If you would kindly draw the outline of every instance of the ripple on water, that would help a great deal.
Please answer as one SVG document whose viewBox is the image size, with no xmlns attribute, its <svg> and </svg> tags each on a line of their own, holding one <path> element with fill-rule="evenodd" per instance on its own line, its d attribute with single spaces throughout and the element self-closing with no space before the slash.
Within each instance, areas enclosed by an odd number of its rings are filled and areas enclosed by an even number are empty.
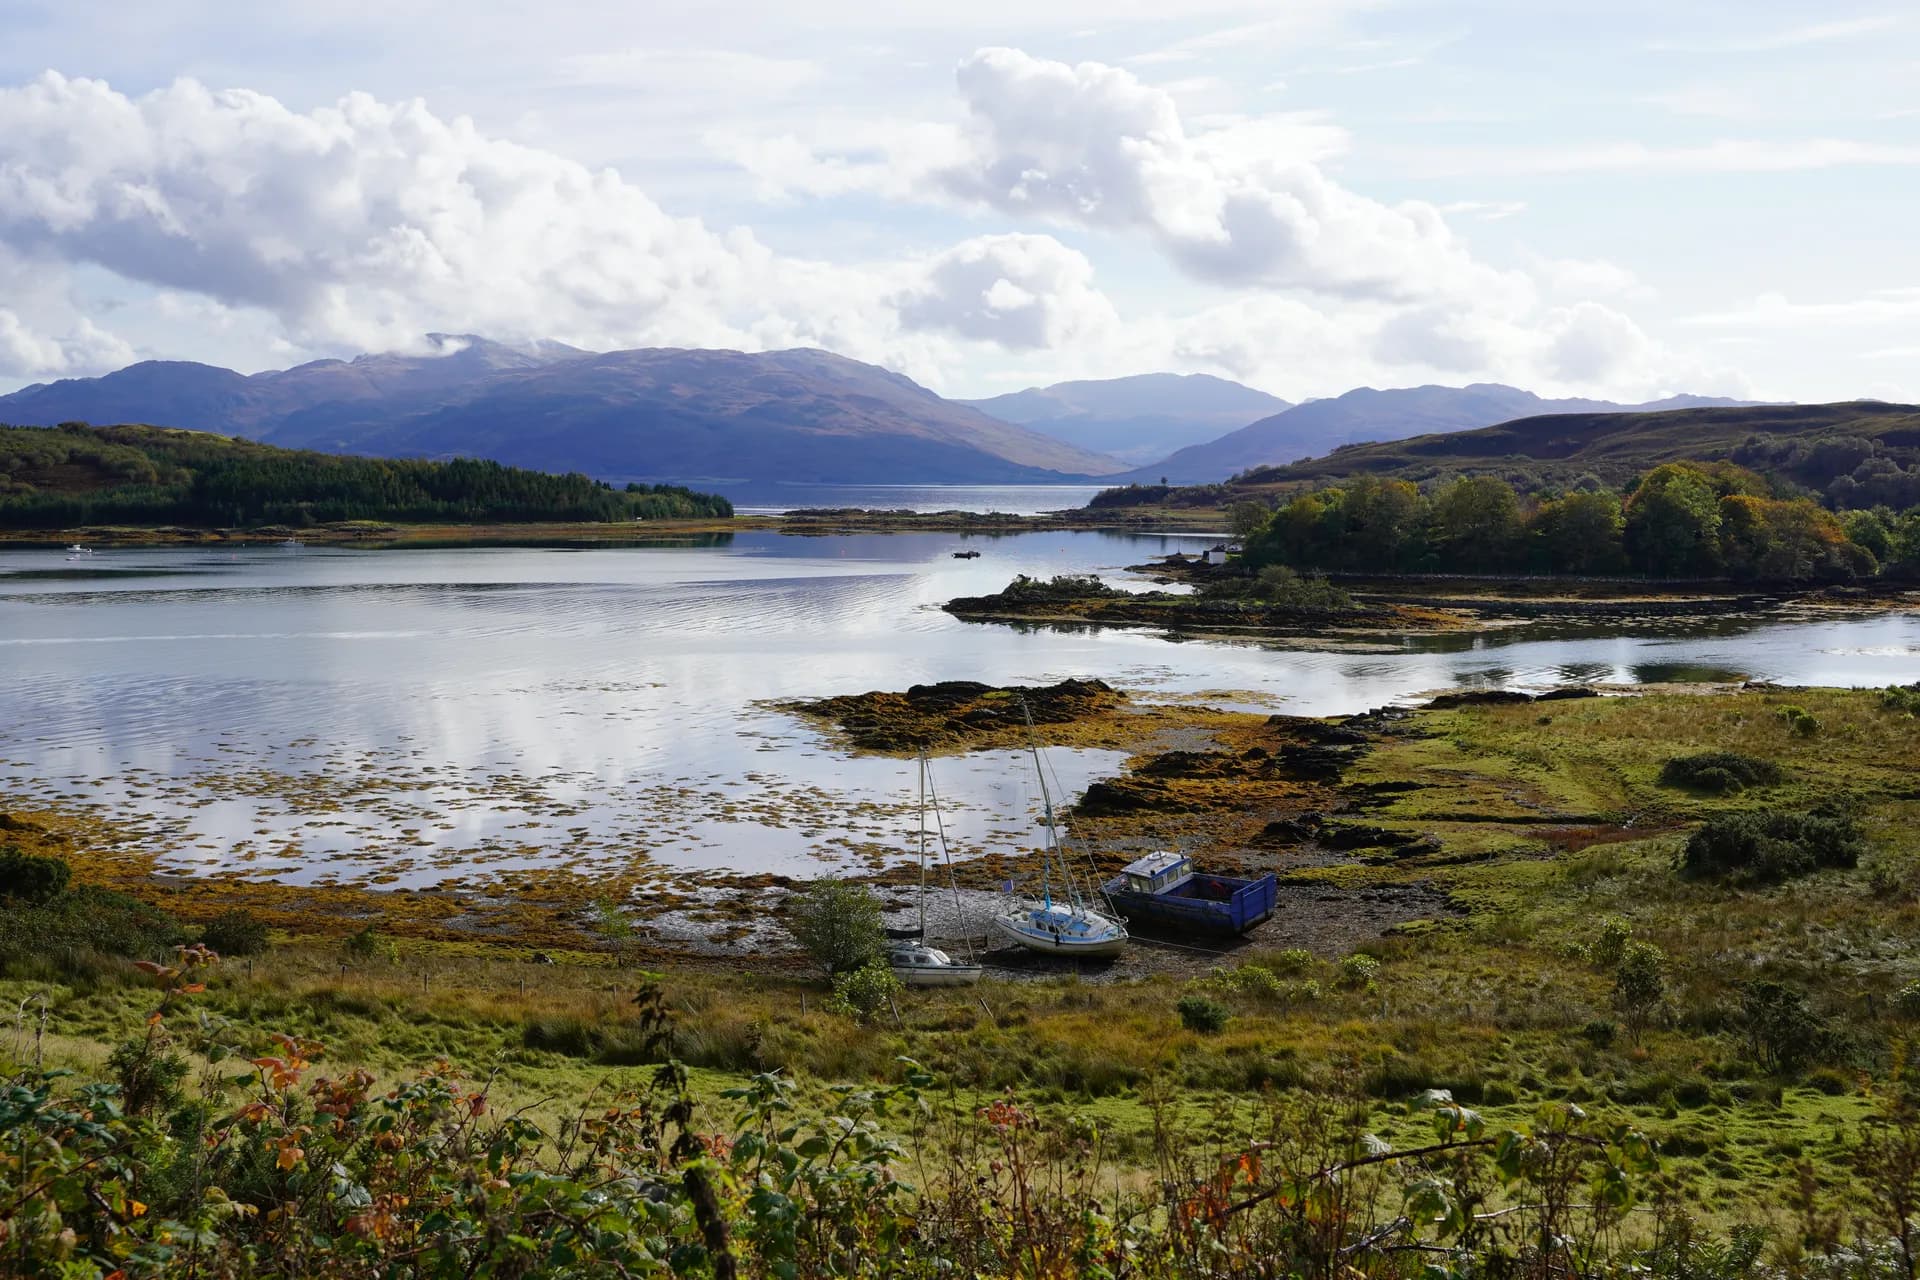
<svg viewBox="0 0 1920 1280">
<path fill-rule="evenodd" d="M 1150 630 L 1058 632 L 961 623 L 936 607 L 949 596 L 993 590 L 1015 573 L 1105 572 L 1183 545 L 1164 537 L 1049 533 L 965 542 L 988 552 L 981 561 L 953 561 L 958 535 L 793 539 L 743 533 L 727 547 L 279 553 L 151 549 L 113 554 L 115 580 L 22 577 L 51 567 L 58 553 L 0 552 L 0 792 L 130 817 L 176 869 L 423 886 L 558 865 L 597 875 L 643 866 L 810 875 L 822 869 L 897 865 L 916 837 L 911 761 L 848 758 L 765 702 L 955 679 L 1032 683 L 1098 675 L 1121 687 L 1217 705 L 1318 715 L 1357 710 L 1443 687 L 1752 677 L 1790 683 L 1885 684 L 1919 679 L 1920 625 L 1903 614 L 1821 621 L 1663 619 L 1406 640 L 1381 653 L 1200 641 L 1171 644 Z M 1037 833 L 1031 766 L 1016 753 L 993 752 L 935 764 L 961 853 L 1031 845 Z M 1065 799 L 1121 765 L 1118 753 L 1052 751 Z"/>
</svg>

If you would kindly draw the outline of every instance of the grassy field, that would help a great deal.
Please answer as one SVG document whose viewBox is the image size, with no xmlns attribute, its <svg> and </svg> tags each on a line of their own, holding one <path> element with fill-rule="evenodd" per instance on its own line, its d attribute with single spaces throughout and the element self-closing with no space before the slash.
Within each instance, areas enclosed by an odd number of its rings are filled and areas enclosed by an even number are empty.
<svg viewBox="0 0 1920 1280">
<path fill-rule="evenodd" d="M 1170 1118 L 1190 1144 L 1229 1144 L 1252 1133 L 1276 1096 L 1309 1093 L 1358 1102 L 1375 1132 L 1415 1142 L 1425 1123 L 1407 1104 L 1425 1089 L 1442 1087 L 1495 1122 L 1520 1122 L 1548 1101 L 1633 1120 L 1661 1145 L 1655 1189 L 1721 1225 L 1760 1220 L 1791 1234 L 1849 1207 L 1856 1126 L 1897 1089 L 1912 1029 L 1896 993 L 1920 977 L 1920 721 L 1869 692 L 1759 690 L 1724 696 L 1656 695 L 1425 711 L 1349 769 L 1341 788 L 1366 822 L 1420 841 L 1282 863 L 1286 879 L 1349 895 L 1414 883 L 1443 890 L 1456 911 L 1401 925 L 1351 957 L 1244 951 L 1210 975 L 1117 981 L 988 982 L 976 991 L 911 993 L 864 1025 L 825 1010 L 822 990 L 787 972 L 725 973 L 688 965 L 645 974 L 584 950 L 536 965 L 520 951 L 410 939 L 388 954 L 347 960 L 336 937 L 282 935 L 265 955 L 221 965 L 195 1006 L 231 1024 L 218 1033 L 248 1049 L 277 1031 L 323 1042 L 329 1071 L 361 1065 L 388 1079 L 436 1058 L 494 1086 L 497 1098 L 549 1124 L 640 1073 L 648 1054 L 631 1003 L 638 987 L 657 982 L 675 1019 L 672 1053 L 692 1067 L 695 1094 L 711 1099 L 757 1072 L 778 1070 L 796 1080 L 807 1106 L 825 1106 L 830 1084 L 891 1080 L 911 1057 L 968 1104 L 1010 1093 L 1063 1125 L 1075 1116 L 1098 1124 L 1117 1176 L 1145 1167 Z M 155 994 L 125 967 L 99 961 L 68 972 L 17 957 L 0 997 L 22 1013 L 3 1039 L 7 1056 L 101 1073 L 110 1047 L 138 1033 Z M 1718 813 L 1827 808 L 1851 813 L 1868 851 L 1858 864 L 1759 887 L 1682 878 L 1675 861 L 1689 831 Z M 1777 761 L 1783 781 L 1721 796 L 1661 784 L 1666 761 L 1706 750 Z M 1617 1002 L 1605 934 L 1662 950 L 1664 989 L 1639 1033 Z M 1799 996 L 1798 1051 L 1779 1062 L 1746 997 L 1763 981 Z M 1231 1014 L 1220 1030 L 1194 1029 L 1176 1007 L 1198 993 Z"/>
</svg>

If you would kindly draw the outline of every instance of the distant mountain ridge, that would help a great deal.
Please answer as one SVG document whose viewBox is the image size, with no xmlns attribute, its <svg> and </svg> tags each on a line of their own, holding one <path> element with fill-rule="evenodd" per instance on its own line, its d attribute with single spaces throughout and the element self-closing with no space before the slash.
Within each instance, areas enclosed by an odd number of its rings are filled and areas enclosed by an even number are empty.
<svg viewBox="0 0 1920 1280">
<path fill-rule="evenodd" d="M 1868 401 L 1823 404 L 1707 406 L 1639 412 L 1537 415 L 1485 428 L 1343 447 L 1321 458 L 1248 471 L 1229 487 L 1229 498 L 1257 497 L 1338 483 L 1359 475 L 1429 483 L 1462 474 L 1528 475 L 1543 483 L 1567 487 L 1588 474 L 1614 486 L 1665 462 L 1727 460 L 1822 491 L 1852 506 L 1883 502 L 1902 508 L 1920 499 L 1920 406 Z M 1219 501 L 1218 493 L 1193 488 L 1194 500 Z"/>
<path fill-rule="evenodd" d="M 595 353 L 551 343 L 521 349 L 471 336 L 433 335 L 430 353 L 367 355 L 251 375 L 187 362 L 144 362 L 102 377 L 36 385 L 0 398 L 0 421 L 28 425 L 137 422 L 234 434 L 289 448 L 421 458 L 483 457 L 531 469 L 579 472 L 616 480 L 968 483 L 1046 482 L 1110 475 L 1124 464 L 948 401 L 899 374 L 823 351 L 802 349 L 761 353 L 663 348 Z"/>
<path fill-rule="evenodd" d="M 1154 373 L 1108 379 L 1063 382 L 984 399 L 958 401 L 997 418 L 1018 424 L 1078 447 L 1137 464 L 1149 464 L 1192 445 L 1200 444 L 1291 407 L 1288 401 L 1232 381 L 1203 374 Z"/>
<path fill-rule="evenodd" d="M 1486 383 L 1459 387 L 1429 386 L 1387 390 L 1360 388 L 1336 397 L 1302 403 L 1206 443 L 1186 448 L 1159 462 L 1118 477 L 1121 481 L 1152 483 L 1164 476 L 1174 485 L 1216 482 L 1256 467 L 1280 465 L 1327 454 L 1342 446 L 1366 442 L 1389 442 L 1423 435 L 1473 430 L 1524 418 L 1555 414 L 1649 412 L 1663 409 L 1739 405 L 1746 402 L 1713 397 L 1677 396 L 1639 406 L 1585 399 L 1546 399 L 1515 387 Z"/>
</svg>

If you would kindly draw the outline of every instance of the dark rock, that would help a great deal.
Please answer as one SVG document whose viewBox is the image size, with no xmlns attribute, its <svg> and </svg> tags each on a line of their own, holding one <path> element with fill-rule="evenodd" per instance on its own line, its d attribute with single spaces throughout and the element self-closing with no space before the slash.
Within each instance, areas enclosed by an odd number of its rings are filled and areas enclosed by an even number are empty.
<svg viewBox="0 0 1920 1280">
<path fill-rule="evenodd" d="M 1533 700 L 1541 702 L 1601 697 L 1598 691 L 1588 686 L 1575 685 L 1557 687 L 1540 694 Z"/>
<path fill-rule="evenodd" d="M 1303 843 L 1316 838 L 1325 821 L 1317 812 L 1300 815 L 1271 821 L 1254 838 L 1253 843 L 1261 845 L 1282 845 Z"/>
<path fill-rule="evenodd" d="M 1496 689 L 1469 690 L 1439 695 L 1424 705 L 1424 709 L 1431 710 L 1450 709 L 1467 706 L 1520 704 L 1535 701 L 1531 695 L 1516 690 Z"/>
<path fill-rule="evenodd" d="M 1318 836 L 1319 843 L 1328 849 L 1349 850 L 1368 848 L 1398 848 L 1416 843 L 1418 837 L 1367 824 L 1340 824 L 1324 828 Z"/>
<path fill-rule="evenodd" d="M 1074 813 L 1099 816 L 1146 811 L 1189 812 L 1194 806 L 1166 789 L 1163 785 L 1130 777 L 1092 783 L 1074 808 Z"/>
<path fill-rule="evenodd" d="M 1336 778 L 1356 761 L 1362 752 L 1362 748 L 1313 745 L 1288 745 L 1280 748 L 1278 755 L 1279 763 L 1286 769 L 1297 776 L 1308 778 Z"/>
</svg>

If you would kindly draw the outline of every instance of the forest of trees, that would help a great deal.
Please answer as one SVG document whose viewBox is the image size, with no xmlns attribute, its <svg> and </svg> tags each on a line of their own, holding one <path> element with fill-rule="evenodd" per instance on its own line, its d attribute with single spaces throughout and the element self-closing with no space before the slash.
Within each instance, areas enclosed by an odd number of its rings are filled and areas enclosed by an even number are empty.
<svg viewBox="0 0 1920 1280">
<path fill-rule="evenodd" d="M 615 487 L 579 474 L 555 475 L 466 458 L 442 462 L 345 456 L 286 450 L 213 434 L 142 427 L 95 428 L 70 423 L 57 428 L 0 427 L 0 528 L 63 528 L 97 524 L 239 527 L 265 524 L 299 526 L 349 520 L 431 523 L 604 522 L 665 518 L 730 517 L 733 509 L 727 499 L 669 485 Z"/>
<path fill-rule="evenodd" d="M 1898 514 L 1887 505 L 1836 513 L 1807 497 L 1775 497 L 1765 479 L 1734 463 L 1667 463 L 1644 474 L 1619 494 L 1599 484 L 1523 497 L 1504 479 L 1464 476 L 1424 490 L 1410 482 L 1364 476 L 1296 496 L 1275 509 L 1249 501 L 1233 511 L 1250 568 L 1274 564 L 1318 571 L 1404 573 L 1518 573 L 1685 578 L 1727 577 L 1756 582 L 1842 582 L 1879 575 L 1920 576 L 1920 505 Z"/>
</svg>

